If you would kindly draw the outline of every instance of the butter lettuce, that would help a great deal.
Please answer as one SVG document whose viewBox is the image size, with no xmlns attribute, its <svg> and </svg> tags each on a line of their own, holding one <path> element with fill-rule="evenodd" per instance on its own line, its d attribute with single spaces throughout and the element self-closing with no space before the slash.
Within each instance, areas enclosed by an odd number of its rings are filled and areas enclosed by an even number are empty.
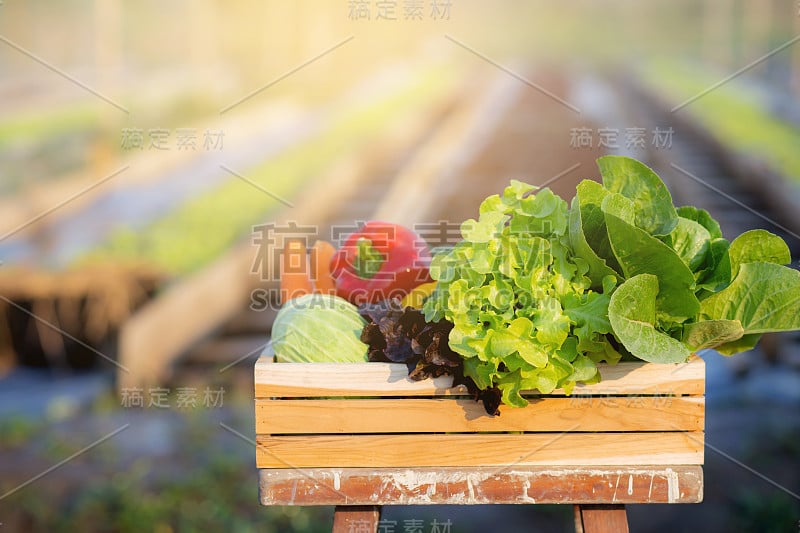
<svg viewBox="0 0 800 533">
<path fill-rule="evenodd" d="M 669 363 L 687 360 L 691 352 L 683 343 L 657 328 L 657 297 L 659 293 L 659 281 L 657 276 L 650 274 L 639 274 L 629 279 L 618 288 L 611 297 L 609 307 L 609 318 L 615 334 L 622 340 L 626 348 L 635 356 L 646 361 L 658 363 Z"/>
<path fill-rule="evenodd" d="M 622 156 L 606 156 L 598 159 L 598 166 L 603 179 L 603 184 L 610 192 L 619 193 L 633 201 L 635 206 L 635 221 L 637 226 L 653 235 L 669 235 L 678 224 L 678 215 L 672 201 L 671 195 L 662 180 L 649 167 L 634 159 Z"/>
<path fill-rule="evenodd" d="M 789 249 L 781 238 L 764 230 L 748 231 L 730 242 L 723 238 L 719 224 L 704 210 L 692 206 L 672 207 L 668 191 L 656 174 L 640 162 L 618 156 L 606 156 L 597 161 L 607 193 L 620 193 L 635 204 L 635 225 L 618 217 L 618 210 L 607 208 L 605 199 L 601 205 L 602 220 L 614 258 L 604 257 L 608 250 L 603 239 L 586 241 L 599 243 L 592 251 L 611 264 L 619 264 L 620 284 L 612 296 L 608 313 L 614 336 L 626 350 L 641 359 L 657 362 L 681 362 L 692 351 L 713 347 L 727 355 L 752 349 L 762 333 L 800 329 L 800 272 L 784 266 L 791 261 Z M 596 215 L 580 228 L 585 233 L 598 233 L 601 224 Z M 595 185 L 581 184 L 577 192 L 592 190 L 595 197 L 603 195 Z"/>
</svg>

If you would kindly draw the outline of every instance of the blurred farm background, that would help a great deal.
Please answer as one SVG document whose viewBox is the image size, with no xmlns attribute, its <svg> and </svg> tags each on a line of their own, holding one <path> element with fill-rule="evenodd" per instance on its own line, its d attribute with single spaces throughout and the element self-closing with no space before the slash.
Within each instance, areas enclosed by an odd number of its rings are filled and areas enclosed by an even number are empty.
<svg viewBox="0 0 800 533">
<path fill-rule="evenodd" d="M 434 245 L 451 241 L 460 221 L 475 216 L 480 201 L 514 179 L 548 186 L 569 200 L 579 179 L 599 177 L 593 160 L 606 153 L 626 154 L 647 162 L 666 180 L 677 205 L 693 204 L 709 210 L 729 237 L 755 227 L 779 233 L 800 259 L 800 8 L 795 0 L 551 1 L 231 1 L 0 1 L 0 525 L 7 531 L 324 531 L 333 509 L 263 508 L 258 505 L 253 441 L 252 364 L 269 339 L 281 239 L 291 236 L 336 241 L 375 215 L 415 224 Z M 692 506 L 629 507 L 631 529 L 639 531 L 795 531 L 800 515 L 800 342 L 797 335 L 768 336 L 756 350 L 730 359 L 708 352 L 706 502 Z M 570 526 L 571 509 L 530 506 L 481 508 L 388 508 L 384 516 L 399 523 L 452 521 L 452 531 L 518 530 L 561 531 Z"/>
</svg>

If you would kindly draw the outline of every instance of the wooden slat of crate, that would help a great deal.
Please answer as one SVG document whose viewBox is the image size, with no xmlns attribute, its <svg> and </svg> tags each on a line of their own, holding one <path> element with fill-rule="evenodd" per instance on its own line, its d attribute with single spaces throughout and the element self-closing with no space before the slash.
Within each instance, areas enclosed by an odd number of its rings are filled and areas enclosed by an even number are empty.
<svg viewBox="0 0 800 533">
<path fill-rule="evenodd" d="M 259 471 L 260 500 L 263 505 L 346 505 L 525 504 L 672 503 L 697 503 L 703 500 L 703 467 L 691 465 L 660 466 L 645 465 L 636 467 L 593 466 L 533 467 L 518 466 L 501 471 L 496 468 L 435 468 L 393 469 L 386 468 L 290 469 L 263 469 Z"/>
<path fill-rule="evenodd" d="M 448 377 L 415 382 L 408 379 L 406 366 L 401 364 L 355 363 L 348 364 L 328 363 L 273 363 L 269 357 L 261 357 L 255 365 L 255 394 L 257 398 L 282 397 L 382 396 L 423 396 L 466 395 L 464 387 L 452 388 L 452 378 Z M 705 374 L 705 364 L 700 358 L 694 358 L 687 363 L 680 364 L 660 365 L 641 362 L 625 362 L 613 366 L 599 365 L 603 380 L 596 384 L 576 386 L 573 394 L 619 394 L 700 395 L 704 394 Z M 560 389 L 551 394 L 564 394 Z"/>
<path fill-rule="evenodd" d="M 482 404 L 471 399 L 431 398 L 347 399 L 256 400 L 256 434 L 414 433 L 517 431 L 677 431 L 702 431 L 704 427 L 704 397 L 665 397 L 641 396 L 636 397 L 599 397 L 547 398 L 543 400 L 531 400 L 526 408 L 509 408 L 502 405 L 500 417 L 488 417 Z"/>
<path fill-rule="evenodd" d="M 577 433 L 570 431 L 559 433 L 508 434 L 419 434 L 279 436 L 257 435 L 256 461 L 258 468 L 391 467 L 468 467 L 484 466 L 509 467 L 517 465 L 532 466 L 575 465 L 699 465 L 703 463 L 704 437 L 702 432 Z"/>
<path fill-rule="evenodd" d="M 262 357 L 255 363 L 255 398 L 282 397 L 376 396 L 424 396 L 454 394 L 466 395 L 467 391 L 462 387 L 452 388 L 452 377 L 444 377 L 416 382 L 409 379 L 407 366 L 400 364 L 358 363 L 272 363 L 270 359 Z"/>
</svg>

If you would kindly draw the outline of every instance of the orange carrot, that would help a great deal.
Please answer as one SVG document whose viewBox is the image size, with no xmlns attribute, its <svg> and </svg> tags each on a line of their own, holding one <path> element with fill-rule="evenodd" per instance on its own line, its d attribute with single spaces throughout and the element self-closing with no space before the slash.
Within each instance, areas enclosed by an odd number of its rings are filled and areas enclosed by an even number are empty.
<svg viewBox="0 0 800 533">
<path fill-rule="evenodd" d="M 331 274 L 330 265 L 332 259 L 336 252 L 336 248 L 329 242 L 322 240 L 317 240 L 310 251 L 311 269 L 311 276 L 312 280 L 315 285 L 315 293 L 330 294 L 336 294 L 335 282 Z"/>
<path fill-rule="evenodd" d="M 293 239 L 287 241 L 284 247 L 283 254 L 280 265 L 280 299 L 283 304 L 295 298 L 311 293 L 313 289 L 311 280 L 309 276 L 309 264 L 305 244 L 299 240 Z"/>
</svg>

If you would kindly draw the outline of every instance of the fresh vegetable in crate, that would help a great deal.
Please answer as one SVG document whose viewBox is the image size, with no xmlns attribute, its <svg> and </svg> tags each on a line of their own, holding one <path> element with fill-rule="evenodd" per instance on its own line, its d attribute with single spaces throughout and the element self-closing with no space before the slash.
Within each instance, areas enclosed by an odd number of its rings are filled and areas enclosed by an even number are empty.
<svg viewBox="0 0 800 533">
<path fill-rule="evenodd" d="M 464 375 L 464 367 L 462 359 L 448 344 L 449 335 L 453 327 L 452 323 L 444 319 L 434 322 L 427 322 L 421 310 L 394 299 L 390 299 L 373 304 L 363 304 L 358 308 L 361 315 L 367 322 L 360 339 L 369 346 L 368 357 L 370 362 L 381 362 L 402 363 L 407 365 L 410 379 L 415 381 L 447 375 L 453 376 L 453 386 L 464 385 L 476 400 L 482 400 L 487 413 L 493 415 L 499 414 L 498 409 L 501 402 L 501 392 L 496 388 L 479 389 L 472 380 Z M 428 293 L 428 286 L 420 292 Z"/>
<path fill-rule="evenodd" d="M 281 298 L 283 305 L 273 325 L 273 347 L 279 362 L 362 362 L 367 360 L 367 346 L 359 340 L 366 322 L 359 316 L 356 306 L 334 294 L 338 292 L 355 301 L 378 301 L 388 297 L 399 306 L 400 299 L 410 294 L 421 283 L 431 281 L 428 272 L 430 253 L 424 241 L 412 231 L 398 225 L 373 220 L 348 238 L 340 251 L 327 242 L 318 240 L 308 251 L 302 241 L 287 241 L 281 264 Z M 417 291 L 414 296 L 421 306 L 420 295 L 429 293 Z M 420 321 L 424 324 L 421 313 L 417 311 Z"/>
<path fill-rule="evenodd" d="M 300 362 L 304 363 L 321 362 L 367 362 L 367 345 L 359 340 L 366 321 L 360 316 L 356 307 L 345 300 L 334 295 L 317 293 L 300 296 L 285 303 L 276 316 L 272 329 L 272 344 L 278 362 Z"/>
<path fill-rule="evenodd" d="M 280 264 L 280 302 L 285 303 L 291 300 L 311 293 L 335 295 L 336 291 L 334 281 L 330 271 L 331 258 L 336 254 L 336 249 L 331 243 L 318 239 L 309 251 L 304 242 L 298 239 L 290 239 L 285 243 Z"/>
<path fill-rule="evenodd" d="M 413 231 L 400 225 L 378 221 L 369 221 L 359 230 L 350 235 L 332 259 L 330 270 L 335 281 L 337 294 L 354 304 L 371 303 L 393 298 L 401 299 L 413 289 L 421 284 L 432 281 L 429 275 L 430 252 L 424 240 Z"/>
<path fill-rule="evenodd" d="M 689 206 L 675 209 L 668 188 L 652 170 L 632 158 L 609 156 L 598 159 L 603 184 L 586 180 L 579 185 L 571 206 L 548 190 L 513 180 L 501 195 L 492 195 L 481 204 L 479 218 L 462 223 L 462 241 L 449 252 L 435 255 L 430 274 L 439 283 L 424 305 L 425 320 L 453 322 L 448 345 L 463 358 L 464 372 L 481 389 L 499 388 L 504 403 L 517 407 L 527 404 L 520 391 L 537 389 L 545 394 L 562 387 L 568 394 L 576 383 L 600 380 L 595 363 L 602 361 L 614 364 L 624 356 L 659 363 L 685 362 L 693 351 L 711 347 L 727 355 L 752 348 L 762 333 L 800 329 L 800 272 L 784 266 L 792 260 L 784 240 L 764 230 L 749 231 L 730 242 L 723 237 L 717 222 L 704 210 Z"/>
</svg>

